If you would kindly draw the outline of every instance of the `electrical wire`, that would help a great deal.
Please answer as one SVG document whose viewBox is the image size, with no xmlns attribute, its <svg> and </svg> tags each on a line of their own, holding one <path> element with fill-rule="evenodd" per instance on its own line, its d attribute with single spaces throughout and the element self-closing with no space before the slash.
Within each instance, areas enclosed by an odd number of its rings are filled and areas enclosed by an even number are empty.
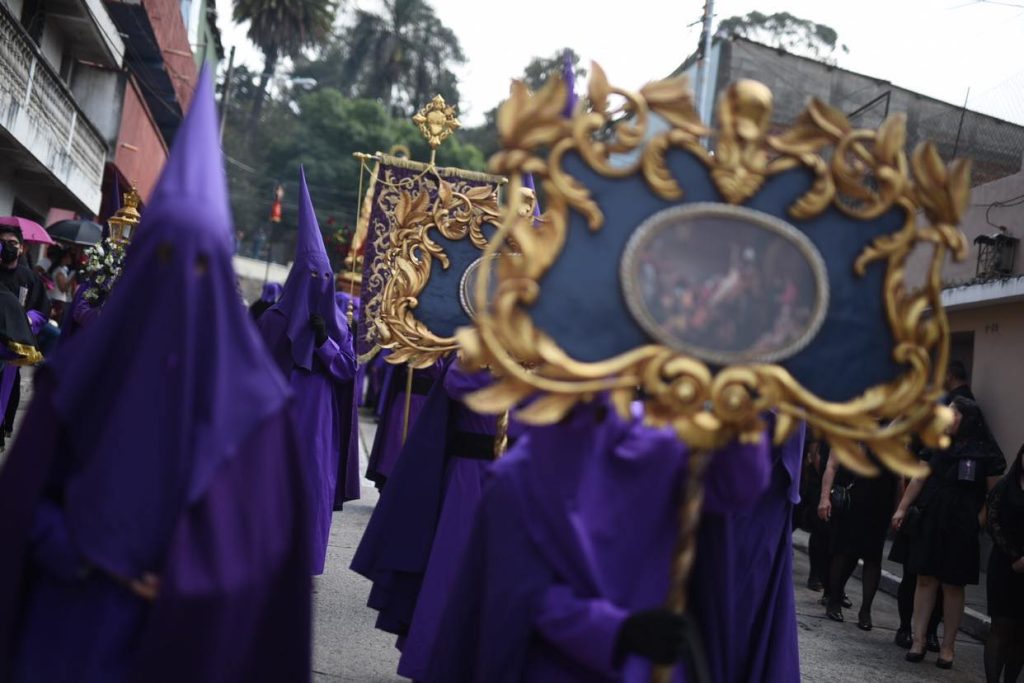
<svg viewBox="0 0 1024 683">
<path fill-rule="evenodd" d="M 1003 229 L 1003 227 L 992 222 L 991 217 L 991 211 L 996 208 L 1012 208 L 1018 206 L 1024 205 L 1024 193 L 1015 197 L 990 203 L 987 206 L 985 212 L 985 220 L 989 225 L 998 229 Z M 975 206 L 984 206 L 982 205 Z"/>
</svg>

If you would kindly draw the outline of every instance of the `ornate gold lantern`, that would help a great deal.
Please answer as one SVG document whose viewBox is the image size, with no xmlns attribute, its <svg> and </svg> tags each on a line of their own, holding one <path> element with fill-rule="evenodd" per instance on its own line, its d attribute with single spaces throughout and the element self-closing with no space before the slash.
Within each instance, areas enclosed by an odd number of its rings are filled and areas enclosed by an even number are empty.
<svg viewBox="0 0 1024 683">
<path fill-rule="evenodd" d="M 115 214 L 108 219 L 108 223 L 111 240 L 117 243 L 126 244 L 130 242 L 139 223 L 141 218 L 138 207 L 141 200 L 134 186 L 127 192 L 123 193 L 123 205 Z"/>
</svg>

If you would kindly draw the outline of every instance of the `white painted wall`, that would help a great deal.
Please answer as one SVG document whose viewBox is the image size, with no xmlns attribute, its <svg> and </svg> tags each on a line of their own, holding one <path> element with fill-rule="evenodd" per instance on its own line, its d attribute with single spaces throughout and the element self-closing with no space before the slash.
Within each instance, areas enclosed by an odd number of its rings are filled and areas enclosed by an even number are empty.
<svg viewBox="0 0 1024 683">
<path fill-rule="evenodd" d="M 44 57 L 53 69 L 58 72 L 60 69 L 65 39 L 62 33 L 55 23 L 47 18 L 41 38 L 40 47 Z"/>
<path fill-rule="evenodd" d="M 0 178 L 0 215 L 11 215 L 13 210 L 13 205 L 15 197 L 15 189 L 13 183 L 6 179 Z"/>
<path fill-rule="evenodd" d="M 15 17 L 20 18 L 23 7 L 23 0 L 3 0 L 4 3 Z"/>
</svg>

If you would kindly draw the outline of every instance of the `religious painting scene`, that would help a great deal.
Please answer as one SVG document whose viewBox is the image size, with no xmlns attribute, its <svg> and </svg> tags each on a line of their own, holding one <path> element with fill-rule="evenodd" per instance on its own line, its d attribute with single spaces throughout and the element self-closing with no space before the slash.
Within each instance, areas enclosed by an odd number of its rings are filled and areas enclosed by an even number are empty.
<svg viewBox="0 0 1024 683">
<path fill-rule="evenodd" d="M 0 683 L 878 683 L 1024 683 L 1024 91 L 1024 0 L 775 0 L 500 3 L 427 0 L 0 0 Z"/>
<path fill-rule="evenodd" d="M 656 215 L 634 233 L 635 247 L 629 250 L 623 265 L 623 279 L 629 301 L 632 291 L 639 295 L 640 320 L 654 327 L 653 336 L 680 350 L 688 350 L 705 359 L 754 360 L 777 359 L 793 353 L 798 342 L 805 341 L 824 309 L 820 304 L 828 293 L 819 289 L 824 280 L 817 251 L 792 226 L 772 224 L 775 231 L 739 215 L 704 213 L 697 210 L 661 217 Z"/>
</svg>

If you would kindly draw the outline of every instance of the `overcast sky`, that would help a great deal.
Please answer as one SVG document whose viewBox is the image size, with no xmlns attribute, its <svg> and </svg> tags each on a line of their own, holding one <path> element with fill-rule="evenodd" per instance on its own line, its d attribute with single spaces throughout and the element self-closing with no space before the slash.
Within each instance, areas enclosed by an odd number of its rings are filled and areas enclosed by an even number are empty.
<svg viewBox="0 0 1024 683">
<path fill-rule="evenodd" d="M 850 52 L 838 55 L 838 65 L 961 105 L 970 87 L 969 107 L 1024 124 L 1024 0 L 842 0 L 717 0 L 714 11 L 718 19 L 758 10 L 764 12 L 783 11 L 832 26 Z M 704 0 L 634 0 L 614 3 L 597 0 L 518 0 L 509 3 L 490 0 L 431 0 L 438 17 L 457 34 L 468 60 L 459 70 L 463 125 L 479 125 L 485 112 L 507 95 L 509 79 L 518 76 L 533 56 L 547 56 L 567 46 L 575 49 L 587 63 L 593 59 L 602 65 L 613 84 L 631 88 L 667 75 L 695 48 L 700 32 L 699 24 Z M 263 64 L 260 55 L 245 38 L 245 27 L 231 25 L 229 6 L 220 6 L 220 20 L 226 47 L 238 46 L 237 60 L 256 68 Z M 378 0 L 349 0 L 349 5 L 370 9 L 380 6 Z"/>
</svg>

